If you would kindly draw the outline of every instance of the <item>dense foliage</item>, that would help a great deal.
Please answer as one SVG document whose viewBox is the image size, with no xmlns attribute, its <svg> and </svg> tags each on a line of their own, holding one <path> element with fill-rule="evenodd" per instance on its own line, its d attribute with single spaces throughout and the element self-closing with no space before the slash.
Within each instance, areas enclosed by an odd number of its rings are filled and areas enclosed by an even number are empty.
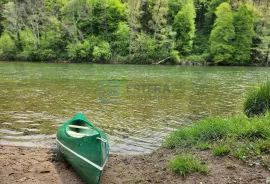
<svg viewBox="0 0 270 184">
<path fill-rule="evenodd" d="M 12 0 L 0 0 L 0 59 L 40 60 L 62 60 L 92 62 L 145 63 L 155 63 L 162 60 L 166 62 L 178 63 L 182 61 L 209 62 L 213 64 L 231 65 L 264 64 L 268 65 L 270 53 L 270 0 L 241 0 L 237 1 L 221 0 L 22 0 L 18 1 Z"/>
</svg>

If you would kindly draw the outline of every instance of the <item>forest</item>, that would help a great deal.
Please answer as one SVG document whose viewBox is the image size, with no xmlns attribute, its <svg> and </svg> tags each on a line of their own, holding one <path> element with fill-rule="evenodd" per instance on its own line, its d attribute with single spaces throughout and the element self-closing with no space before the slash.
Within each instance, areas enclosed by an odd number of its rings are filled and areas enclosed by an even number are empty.
<svg viewBox="0 0 270 184">
<path fill-rule="evenodd" d="M 265 0 L 0 0 L 0 60 L 48 61 L 86 62 L 109 63 L 155 64 L 160 63 L 182 64 L 186 62 L 217 65 L 268 65 L 270 56 L 270 0 Z"/>
</svg>

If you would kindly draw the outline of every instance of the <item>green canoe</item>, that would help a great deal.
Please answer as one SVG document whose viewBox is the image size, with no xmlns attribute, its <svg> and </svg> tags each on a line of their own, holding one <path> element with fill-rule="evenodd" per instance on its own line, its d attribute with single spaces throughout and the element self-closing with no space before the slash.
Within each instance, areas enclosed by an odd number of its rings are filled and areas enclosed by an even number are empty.
<svg viewBox="0 0 270 184">
<path fill-rule="evenodd" d="M 91 123 L 80 113 L 73 118 L 61 126 L 57 133 L 57 146 L 60 151 L 64 156 L 64 157 L 81 177 L 85 182 L 91 184 L 95 184 L 99 183 L 100 177 L 105 164 L 108 159 L 109 153 L 109 147 L 107 138 L 105 134 Z"/>
</svg>

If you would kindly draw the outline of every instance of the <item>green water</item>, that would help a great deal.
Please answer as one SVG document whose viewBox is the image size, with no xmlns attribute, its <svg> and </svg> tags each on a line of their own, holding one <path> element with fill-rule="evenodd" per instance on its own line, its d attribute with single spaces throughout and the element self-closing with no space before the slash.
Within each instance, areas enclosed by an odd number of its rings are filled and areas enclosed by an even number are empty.
<svg viewBox="0 0 270 184">
<path fill-rule="evenodd" d="M 83 112 L 87 118 L 102 129 L 109 135 L 111 148 L 115 152 L 149 152 L 161 144 L 162 138 L 175 128 L 181 126 L 189 125 L 195 121 L 211 116 L 229 115 L 240 114 L 244 97 L 248 89 L 254 86 L 260 81 L 270 77 L 270 68 L 250 67 L 207 67 L 139 65 L 114 65 L 78 64 L 30 63 L 18 62 L 0 62 L 0 144 L 36 146 L 53 146 L 55 142 L 55 134 L 59 126 L 78 112 Z"/>
</svg>

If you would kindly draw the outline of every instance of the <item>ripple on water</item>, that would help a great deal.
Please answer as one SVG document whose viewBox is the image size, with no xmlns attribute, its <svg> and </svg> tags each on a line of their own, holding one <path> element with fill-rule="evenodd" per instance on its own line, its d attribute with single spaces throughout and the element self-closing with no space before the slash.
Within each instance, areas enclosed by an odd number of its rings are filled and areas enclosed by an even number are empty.
<svg viewBox="0 0 270 184">
<path fill-rule="evenodd" d="M 14 131 L 12 130 L 0 129 L 0 133 L 5 134 L 12 134 L 13 135 L 22 134 L 23 132 Z"/>
<path fill-rule="evenodd" d="M 32 123 L 34 121 L 28 120 L 19 120 L 15 122 L 19 123 Z"/>
<path fill-rule="evenodd" d="M 6 122 L 1 123 L 4 125 L 10 125 L 14 123 Z"/>
</svg>

